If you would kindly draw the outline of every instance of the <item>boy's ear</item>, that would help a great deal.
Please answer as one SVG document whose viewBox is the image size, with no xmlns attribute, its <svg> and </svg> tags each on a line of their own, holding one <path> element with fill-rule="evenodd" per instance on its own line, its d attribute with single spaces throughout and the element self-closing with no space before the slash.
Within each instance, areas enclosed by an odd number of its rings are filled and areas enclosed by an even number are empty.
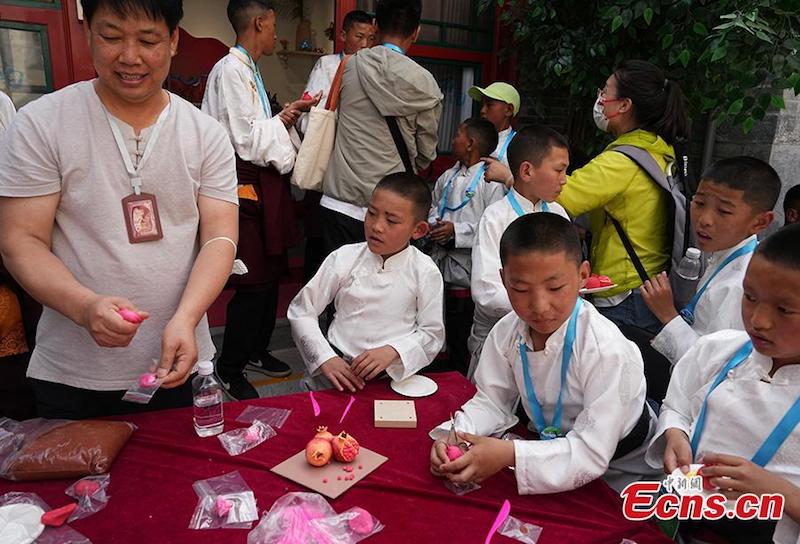
<svg viewBox="0 0 800 544">
<path fill-rule="evenodd" d="M 418 26 L 412 37 L 412 43 L 416 43 L 418 39 L 419 35 L 421 31 L 421 26 L 422 25 Z"/>
<path fill-rule="evenodd" d="M 413 240 L 417 240 L 427 235 L 430 229 L 430 226 L 427 221 L 419 221 L 415 226 L 411 237 Z"/>
<path fill-rule="evenodd" d="M 502 284 L 506 287 L 506 282 L 503 268 L 502 267 L 499 271 L 501 279 Z"/>
<path fill-rule="evenodd" d="M 519 167 L 519 171 L 515 173 L 513 172 L 515 179 L 519 176 L 522 181 L 527 182 L 533 179 L 534 176 L 533 171 L 534 167 L 532 163 L 528 161 L 523 161 Z"/>
<path fill-rule="evenodd" d="M 506 103 L 506 109 L 505 116 L 509 118 L 513 118 L 515 115 L 514 108 L 513 104 Z"/>
<path fill-rule="evenodd" d="M 775 215 L 774 211 L 768 211 L 759 213 L 754 217 L 750 228 L 751 234 L 757 234 L 761 232 L 765 229 L 771 224 L 774 219 Z"/>
<path fill-rule="evenodd" d="M 580 284 L 579 288 L 581 289 L 585 288 L 587 281 L 591 274 L 591 264 L 585 260 L 580 264 L 579 269 Z"/>
</svg>

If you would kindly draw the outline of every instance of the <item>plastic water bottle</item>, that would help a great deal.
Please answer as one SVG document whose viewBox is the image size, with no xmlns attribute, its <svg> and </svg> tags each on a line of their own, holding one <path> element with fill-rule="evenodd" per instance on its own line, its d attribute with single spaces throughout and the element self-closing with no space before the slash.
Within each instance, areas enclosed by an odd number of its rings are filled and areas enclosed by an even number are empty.
<svg viewBox="0 0 800 544">
<path fill-rule="evenodd" d="M 194 415 L 194 428 L 199 437 L 213 436 L 222 432 L 224 427 L 223 408 L 223 393 L 220 385 L 213 376 L 213 361 L 203 361 L 198 364 L 198 375 L 192 380 Z"/>
<path fill-rule="evenodd" d="M 698 248 L 689 247 L 687 250 L 685 255 L 678 266 L 677 275 L 684 279 L 690 281 L 695 281 L 699 279 L 701 270 L 701 252 Z"/>
</svg>

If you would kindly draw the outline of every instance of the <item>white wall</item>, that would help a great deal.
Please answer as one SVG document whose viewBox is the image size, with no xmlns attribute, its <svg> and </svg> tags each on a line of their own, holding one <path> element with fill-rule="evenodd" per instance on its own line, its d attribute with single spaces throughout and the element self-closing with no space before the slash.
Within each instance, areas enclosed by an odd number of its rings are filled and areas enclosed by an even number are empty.
<svg viewBox="0 0 800 544">
<path fill-rule="evenodd" d="M 311 57 L 290 56 L 286 69 L 276 55 L 259 59 L 259 64 L 268 92 L 277 94 L 280 102 L 287 102 L 299 98 L 303 91 L 309 74 L 316 59 Z M 184 16 L 180 26 L 195 37 L 214 37 L 231 47 L 235 41 L 235 35 L 231 28 L 226 15 L 227 0 L 183 0 Z M 335 0 L 305 0 L 311 6 L 306 9 L 312 23 L 312 31 L 316 31 L 316 47 L 320 47 L 329 53 L 333 53 L 333 42 L 327 40 L 324 31 L 334 19 Z M 280 17 L 277 22 L 278 40 L 285 39 L 289 41 L 288 50 L 294 50 L 297 20 Z M 277 42 L 276 51 L 281 49 L 281 45 Z"/>
</svg>

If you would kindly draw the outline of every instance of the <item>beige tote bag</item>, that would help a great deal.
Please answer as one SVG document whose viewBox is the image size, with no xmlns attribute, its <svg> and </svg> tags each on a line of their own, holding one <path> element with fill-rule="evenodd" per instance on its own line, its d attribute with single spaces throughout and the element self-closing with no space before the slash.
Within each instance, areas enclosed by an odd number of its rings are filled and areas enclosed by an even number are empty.
<svg viewBox="0 0 800 544">
<path fill-rule="evenodd" d="M 325 108 L 312 107 L 309 113 L 309 120 L 304 140 L 297 155 L 291 179 L 292 184 L 301 189 L 321 191 L 323 178 L 333 150 L 335 140 L 338 104 L 341 90 L 341 82 L 344 69 L 351 55 L 347 55 L 340 63 L 332 83 Z"/>
</svg>

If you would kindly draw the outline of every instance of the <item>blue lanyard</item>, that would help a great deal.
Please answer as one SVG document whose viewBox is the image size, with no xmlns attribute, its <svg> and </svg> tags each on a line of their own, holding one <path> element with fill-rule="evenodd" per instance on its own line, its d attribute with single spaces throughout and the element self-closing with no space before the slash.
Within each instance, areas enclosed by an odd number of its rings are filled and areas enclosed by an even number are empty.
<svg viewBox="0 0 800 544">
<path fill-rule="evenodd" d="M 510 133 L 499 152 L 496 159 L 502 162 L 507 152 L 507 150 L 511 141 L 514 137 L 516 135 L 516 131 L 512 128 Z"/>
<path fill-rule="evenodd" d="M 235 48 L 246 55 L 252 72 L 253 72 L 259 97 L 265 114 L 267 118 L 271 118 L 271 109 L 270 109 L 266 91 L 258 66 L 257 66 L 247 50 L 239 44 L 236 44 Z"/>
<path fill-rule="evenodd" d="M 757 246 L 757 240 L 752 240 L 728 256 L 717 268 L 695 294 L 686 306 L 680 313 L 681 317 L 690 325 L 694 324 L 695 318 L 694 313 L 699 300 L 714 278 L 727 266 L 736 259 L 744 255 L 754 252 Z"/>
<path fill-rule="evenodd" d="M 404 56 L 406 55 L 406 53 L 403 49 L 396 45 L 391 43 L 386 42 L 382 44 L 382 45 L 387 48 L 396 52 Z"/>
<path fill-rule="evenodd" d="M 561 371 L 561 384 L 551 425 L 547 426 L 544 417 L 542 408 L 536 396 L 530 371 L 526 345 L 520 337 L 519 348 L 529 406 L 533 420 L 541 439 L 548 440 L 563 436 L 560 426 L 562 414 L 562 398 L 567 378 L 567 373 L 571 360 L 572 350 L 576 336 L 577 319 L 583 300 L 578 299 L 570 317 L 566 330 L 562 354 Z"/>
<path fill-rule="evenodd" d="M 458 175 L 458 170 L 450 177 L 445 186 L 442 197 L 439 204 L 438 215 L 442 220 L 446 211 L 455 212 L 466 206 L 476 194 L 477 185 L 484 173 L 486 168 L 486 164 L 482 163 L 465 193 L 465 197 L 459 205 L 455 207 L 451 207 L 447 206 L 450 191 L 451 191 L 453 182 Z"/>
<path fill-rule="evenodd" d="M 513 190 L 507 194 L 507 199 L 519 218 L 526 214 L 519 202 L 514 195 Z M 546 201 L 541 201 L 541 212 L 549 212 L 549 207 Z"/>
<path fill-rule="evenodd" d="M 800 421 L 800 399 L 799 397 L 786 413 L 751 459 L 753 463 L 763 467 L 769 462 Z M 729 372 L 739 366 L 751 355 L 753 348 L 752 343 L 748 340 L 732 357 L 719 373 L 706 394 L 700 411 L 691 441 L 692 453 L 696 455 L 705 424 L 709 396 L 727 376 Z"/>
<path fill-rule="evenodd" d="M 339 57 L 340 63 L 344 58 L 345 54 L 343 50 L 342 52 L 339 53 Z"/>
</svg>

